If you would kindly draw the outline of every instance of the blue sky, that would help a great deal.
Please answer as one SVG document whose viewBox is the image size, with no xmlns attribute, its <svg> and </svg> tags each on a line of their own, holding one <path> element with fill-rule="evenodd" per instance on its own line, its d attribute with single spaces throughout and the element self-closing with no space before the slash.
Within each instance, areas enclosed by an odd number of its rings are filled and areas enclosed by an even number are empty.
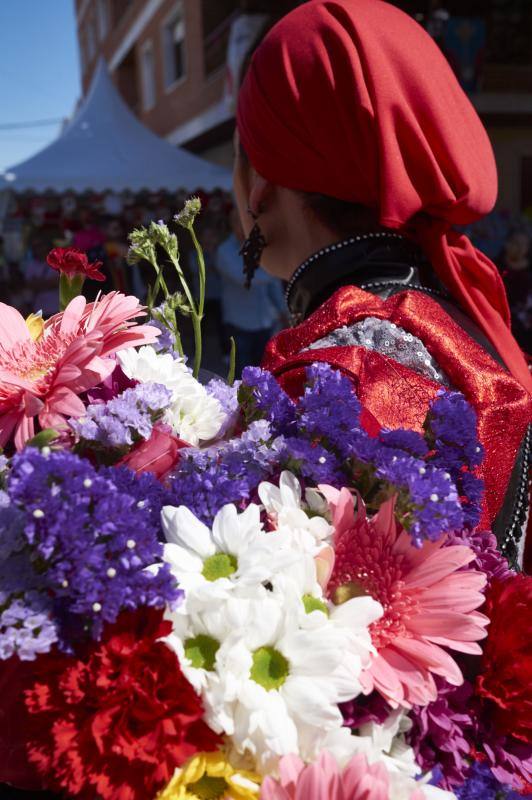
<svg viewBox="0 0 532 800">
<path fill-rule="evenodd" d="M 74 0 L 0 0 L 0 29 L 2 33 L 0 52 L 0 171 L 23 160 L 41 149 L 56 137 L 60 126 L 7 130 L 1 129 L 5 124 L 70 116 L 80 93 L 79 61 L 75 28 Z"/>
</svg>

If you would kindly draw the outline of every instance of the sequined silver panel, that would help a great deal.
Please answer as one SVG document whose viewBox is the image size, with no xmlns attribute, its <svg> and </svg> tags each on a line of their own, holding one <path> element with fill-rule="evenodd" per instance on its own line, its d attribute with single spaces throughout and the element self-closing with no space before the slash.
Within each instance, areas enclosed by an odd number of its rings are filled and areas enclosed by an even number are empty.
<svg viewBox="0 0 532 800">
<path fill-rule="evenodd" d="M 438 366 L 420 339 L 391 322 L 372 317 L 368 317 L 352 325 L 341 327 L 309 346 L 308 350 L 339 346 L 357 346 L 376 351 L 395 360 L 399 363 L 422 375 L 449 387 L 450 382 L 446 375 Z"/>
</svg>

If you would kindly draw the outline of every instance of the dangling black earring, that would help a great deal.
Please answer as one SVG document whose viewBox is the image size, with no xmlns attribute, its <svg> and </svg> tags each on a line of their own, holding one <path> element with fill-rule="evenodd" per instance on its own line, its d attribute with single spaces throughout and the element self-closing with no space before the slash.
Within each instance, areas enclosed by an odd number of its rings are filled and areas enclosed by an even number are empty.
<svg viewBox="0 0 532 800">
<path fill-rule="evenodd" d="M 244 264 L 245 286 L 248 290 L 251 286 L 254 275 L 260 265 L 262 254 L 267 244 L 266 240 L 257 222 L 258 216 L 254 214 L 249 207 L 248 212 L 255 221 L 255 223 L 249 235 L 244 241 L 240 250 L 240 254 L 243 258 Z"/>
</svg>

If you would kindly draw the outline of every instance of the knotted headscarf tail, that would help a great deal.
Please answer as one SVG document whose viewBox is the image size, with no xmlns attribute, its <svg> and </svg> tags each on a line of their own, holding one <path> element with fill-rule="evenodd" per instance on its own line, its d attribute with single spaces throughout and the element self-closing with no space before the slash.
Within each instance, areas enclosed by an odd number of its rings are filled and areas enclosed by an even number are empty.
<svg viewBox="0 0 532 800">
<path fill-rule="evenodd" d="M 466 97 L 441 51 L 419 24 L 397 8 L 379 0 L 310 0 L 287 15 L 270 31 L 254 55 L 240 92 L 237 119 L 241 142 L 255 169 L 271 182 L 299 191 L 316 192 L 378 209 L 381 225 L 403 232 L 421 245 L 443 283 L 496 347 L 513 375 L 531 391 L 532 380 L 523 356 L 510 331 L 510 316 L 504 286 L 495 265 L 465 237 L 451 229 L 454 224 L 466 225 L 482 217 L 492 209 L 497 195 L 496 167 L 489 139 L 470 101 Z"/>
</svg>

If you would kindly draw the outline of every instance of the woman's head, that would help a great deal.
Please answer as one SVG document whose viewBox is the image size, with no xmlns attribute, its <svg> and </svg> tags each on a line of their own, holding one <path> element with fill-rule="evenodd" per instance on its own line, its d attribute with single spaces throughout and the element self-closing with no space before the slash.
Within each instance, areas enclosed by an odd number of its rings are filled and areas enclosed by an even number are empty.
<svg viewBox="0 0 532 800">
<path fill-rule="evenodd" d="M 378 213 L 381 224 L 398 229 L 420 211 L 451 223 L 468 223 L 490 210 L 496 197 L 496 172 L 491 146 L 480 121 L 439 48 L 417 22 L 397 8 L 380 0 L 311 0 L 292 11 L 271 30 L 256 51 L 243 82 L 239 98 L 238 123 L 240 142 L 256 172 L 269 181 L 293 190 L 323 194 L 371 208 Z"/>
<path fill-rule="evenodd" d="M 292 190 L 265 180 L 253 167 L 238 139 L 238 130 L 235 135 L 234 186 L 240 229 L 248 236 L 256 219 L 260 217 L 261 230 L 268 244 L 261 262 L 268 272 L 287 281 L 298 265 L 314 252 L 334 242 L 356 233 L 377 230 L 381 227 L 373 210 L 359 203 L 354 203 L 323 194 Z"/>
<path fill-rule="evenodd" d="M 416 21 L 394 6 L 379 0 L 310 0 L 295 9 L 272 28 L 254 54 L 241 87 L 237 115 L 237 156 L 235 166 L 235 193 L 246 234 L 253 221 L 246 209 L 261 216 L 261 227 L 268 243 L 262 262 L 268 270 L 287 278 L 305 256 L 334 239 L 334 231 L 302 201 L 301 193 L 324 195 L 371 209 L 379 225 L 403 232 L 421 245 L 441 280 L 497 347 L 514 373 L 530 385 L 530 376 L 510 332 L 510 315 L 501 278 L 494 265 L 451 227 L 471 223 L 492 210 L 497 194 L 496 168 L 489 139 L 475 111 L 437 45 Z"/>
</svg>

